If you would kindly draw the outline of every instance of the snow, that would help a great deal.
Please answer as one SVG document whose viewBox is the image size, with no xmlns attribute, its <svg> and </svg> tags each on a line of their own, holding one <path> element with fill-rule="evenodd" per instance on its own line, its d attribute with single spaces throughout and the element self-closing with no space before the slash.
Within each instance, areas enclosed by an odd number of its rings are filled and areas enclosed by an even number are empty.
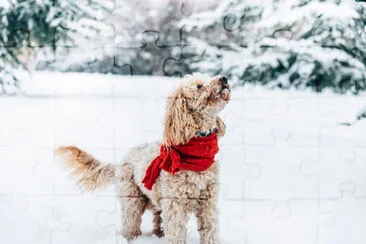
<svg viewBox="0 0 366 244">
<path fill-rule="evenodd" d="M 350 5 L 345 2 L 339 5 L 337 5 L 332 2 L 320 2 L 314 1 L 309 3 L 303 8 L 291 8 L 294 4 L 289 2 L 287 4 L 290 8 L 284 8 L 282 4 L 281 7 L 285 9 L 283 11 L 279 10 L 277 15 L 273 15 L 273 11 L 268 11 L 268 17 L 263 19 L 259 24 L 259 26 L 268 27 L 280 23 L 283 25 L 290 25 L 294 23 L 300 19 L 310 19 L 315 16 L 322 16 L 325 18 L 329 18 L 346 21 L 352 18 L 358 18 L 357 12 L 353 9 L 348 6 Z"/>
<path fill-rule="evenodd" d="M 295 243 L 343 244 L 346 237 L 352 237 L 350 244 L 365 243 L 366 237 L 362 231 L 366 221 L 365 208 L 366 184 L 364 180 L 366 169 L 365 140 L 366 120 L 361 120 L 348 127 L 340 126 L 342 122 L 354 122 L 355 116 L 365 104 L 365 96 L 337 95 L 330 93 L 316 94 L 304 91 L 291 91 L 269 90 L 256 86 L 247 86 L 234 89 L 231 102 L 221 114 L 227 126 L 227 134 L 220 142 L 220 152 L 217 157 L 220 161 L 222 186 L 219 204 L 220 212 L 220 243 L 286 244 Z M 120 228 L 119 207 L 112 187 L 94 194 L 81 194 L 65 171 L 53 157 L 53 149 L 60 145 L 76 145 L 92 153 L 103 161 L 117 163 L 130 146 L 160 138 L 166 95 L 180 83 L 179 78 L 61 73 L 37 72 L 23 84 L 24 90 L 20 96 L 0 98 L 0 166 L 0 242 L 8 244 L 17 243 L 37 244 L 46 243 L 127 243 L 118 233 Z M 145 214 L 142 225 L 143 235 L 132 243 L 164 243 L 164 239 L 150 236 L 152 214 Z M 198 233 L 195 228 L 195 219 L 191 217 L 188 226 L 188 243 L 199 243 Z M 312 165 L 319 171 L 309 170 Z M 323 165 L 331 165 L 323 170 Z M 341 205 L 345 201 L 352 204 Z M 358 170 L 352 170 L 356 164 Z"/>
<path fill-rule="evenodd" d="M 364 38 L 357 38 L 364 28 L 362 20 L 362 5 L 353 1 L 272 1 L 267 4 L 260 1 L 244 1 L 233 0 L 221 2 L 216 9 L 194 14 L 187 17 L 179 22 L 177 26 L 186 28 L 188 43 L 195 47 L 182 52 L 186 54 L 185 62 L 191 70 L 215 74 L 220 73 L 229 74 L 232 78 L 265 84 L 269 87 L 275 87 L 305 89 L 313 88 L 320 90 L 331 88 L 336 92 L 343 93 L 349 91 L 357 93 L 358 87 L 363 87 L 365 68 L 361 53 Z M 304 59 L 315 64 L 313 67 L 307 66 L 306 79 L 298 71 L 303 69 Z M 225 24 L 227 19 L 233 25 L 228 28 Z M 224 43 L 228 48 L 220 48 Z"/>
</svg>

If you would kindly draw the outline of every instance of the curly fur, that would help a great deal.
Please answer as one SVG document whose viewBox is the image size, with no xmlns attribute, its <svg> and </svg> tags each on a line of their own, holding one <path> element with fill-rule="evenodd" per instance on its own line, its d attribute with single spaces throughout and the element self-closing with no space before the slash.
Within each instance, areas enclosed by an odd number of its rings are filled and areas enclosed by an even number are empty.
<svg viewBox="0 0 366 244">
<path fill-rule="evenodd" d="M 102 165 L 99 161 L 89 154 L 85 152 L 74 146 L 69 146 L 67 147 L 59 147 L 57 150 L 58 155 L 63 158 L 65 166 L 71 169 L 71 176 L 76 179 L 78 185 L 85 191 L 91 191 L 101 187 L 111 185 L 109 184 L 115 183 L 115 178 L 116 166 L 111 164 L 107 165 Z"/>
<path fill-rule="evenodd" d="M 90 191 L 115 183 L 117 187 L 122 210 L 122 235 L 128 240 L 134 239 L 141 234 L 140 226 L 142 213 L 148 209 L 154 211 L 154 226 L 153 233 L 159 237 L 165 234 L 167 244 L 181 244 L 186 243 L 186 234 L 187 214 L 192 212 L 196 215 L 201 244 L 213 244 L 218 242 L 217 216 L 218 212 L 216 206 L 218 191 L 218 165 L 216 161 L 207 171 L 199 172 L 182 170 L 174 175 L 162 171 L 151 191 L 145 188 L 141 181 L 150 162 L 158 155 L 161 142 L 150 143 L 150 144 L 136 147 L 131 149 L 124 158 L 122 164 L 118 166 L 109 164 L 103 165 L 89 154 L 73 146 L 57 148 L 57 152 L 64 160 L 65 164 L 71 171 L 77 182 L 83 190 Z M 218 137 L 225 135 L 225 124 L 218 115 L 230 99 L 230 86 L 224 83 L 217 77 L 210 79 L 199 75 L 185 76 L 185 82 L 170 95 L 167 102 L 162 144 L 171 145 L 185 144 L 196 135 L 196 131 L 207 131 L 216 129 Z"/>
</svg>

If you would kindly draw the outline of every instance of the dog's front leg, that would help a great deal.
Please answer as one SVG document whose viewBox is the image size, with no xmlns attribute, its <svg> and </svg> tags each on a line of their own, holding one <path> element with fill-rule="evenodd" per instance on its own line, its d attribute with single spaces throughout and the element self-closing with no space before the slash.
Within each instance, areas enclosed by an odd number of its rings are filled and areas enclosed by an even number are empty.
<svg viewBox="0 0 366 244">
<path fill-rule="evenodd" d="M 187 229 L 186 231 L 187 219 L 187 212 L 184 204 L 182 200 L 176 199 L 163 199 L 162 202 L 162 213 L 161 213 L 163 229 L 165 234 L 166 242 L 168 244 L 186 244 L 186 235 Z"/>
<path fill-rule="evenodd" d="M 200 235 L 200 243 L 203 244 L 216 244 L 218 243 L 217 236 L 217 217 L 216 200 L 214 199 L 209 199 L 207 200 L 203 200 L 198 203 L 199 207 L 197 210 L 196 215 L 198 227 L 198 231 Z"/>
</svg>

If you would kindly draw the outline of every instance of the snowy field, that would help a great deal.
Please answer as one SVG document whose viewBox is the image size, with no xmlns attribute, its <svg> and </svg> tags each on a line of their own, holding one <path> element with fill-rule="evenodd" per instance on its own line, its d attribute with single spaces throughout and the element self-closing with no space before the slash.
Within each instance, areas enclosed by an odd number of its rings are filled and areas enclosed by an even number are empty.
<svg viewBox="0 0 366 244">
<path fill-rule="evenodd" d="M 216 156 L 220 161 L 221 172 L 220 219 L 220 243 L 257 244 L 366 244 L 365 226 L 366 221 L 366 119 L 345 127 L 344 122 L 353 122 L 358 111 L 365 105 L 365 95 L 359 97 L 334 95 L 330 93 L 319 94 L 291 91 L 269 91 L 259 87 L 248 86 L 234 90 L 231 102 L 221 114 L 227 126 L 227 134 L 220 142 L 220 153 Z M 128 77 L 81 74 L 35 73 L 31 81 L 24 83 L 25 91 L 22 96 L 0 98 L 0 243 L 5 244 L 74 244 L 104 244 L 127 243 L 118 233 L 120 226 L 119 207 L 112 187 L 94 194 L 81 194 L 65 171 L 53 157 L 53 149 L 60 145 L 77 145 L 104 161 L 118 163 L 123 154 L 134 145 L 161 138 L 165 98 L 180 80 L 160 77 Z M 164 243 L 164 240 L 150 235 L 152 215 L 147 213 L 142 221 L 143 236 L 132 243 Z M 191 217 L 188 226 L 188 243 L 199 243 L 198 233 L 195 228 L 195 219 Z"/>
</svg>

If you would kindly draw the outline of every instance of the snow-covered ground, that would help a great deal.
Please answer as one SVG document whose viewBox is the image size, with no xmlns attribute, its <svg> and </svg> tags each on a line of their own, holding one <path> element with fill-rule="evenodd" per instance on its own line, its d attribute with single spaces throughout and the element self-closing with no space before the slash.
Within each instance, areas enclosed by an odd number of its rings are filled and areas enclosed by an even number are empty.
<svg viewBox="0 0 366 244">
<path fill-rule="evenodd" d="M 366 236 L 363 229 L 366 225 L 366 119 L 345 127 L 344 122 L 353 122 L 357 112 L 365 105 L 365 96 L 340 96 L 329 93 L 320 94 L 292 91 L 269 91 L 259 87 L 248 86 L 234 90 L 231 102 L 221 114 L 227 126 L 227 134 L 220 142 L 220 152 L 217 157 L 220 161 L 221 172 L 220 223 L 220 243 L 275 244 L 366 244 Z M 22 96 L 0 98 L 0 244 L 87 243 L 127 243 L 118 233 L 120 226 L 119 206 L 112 187 L 94 194 L 81 194 L 65 171 L 53 157 L 53 149 L 60 145 L 77 145 L 105 161 L 117 163 L 130 146 L 161 138 L 163 114 L 166 96 L 180 80 L 160 77 L 129 77 L 83 74 L 35 73 L 30 82 L 24 84 L 25 91 Z M 132 243 L 164 243 L 164 239 L 150 236 L 152 214 L 146 214 L 143 219 L 143 236 Z M 193 216 L 188 225 L 188 243 L 200 243 Z"/>
</svg>

